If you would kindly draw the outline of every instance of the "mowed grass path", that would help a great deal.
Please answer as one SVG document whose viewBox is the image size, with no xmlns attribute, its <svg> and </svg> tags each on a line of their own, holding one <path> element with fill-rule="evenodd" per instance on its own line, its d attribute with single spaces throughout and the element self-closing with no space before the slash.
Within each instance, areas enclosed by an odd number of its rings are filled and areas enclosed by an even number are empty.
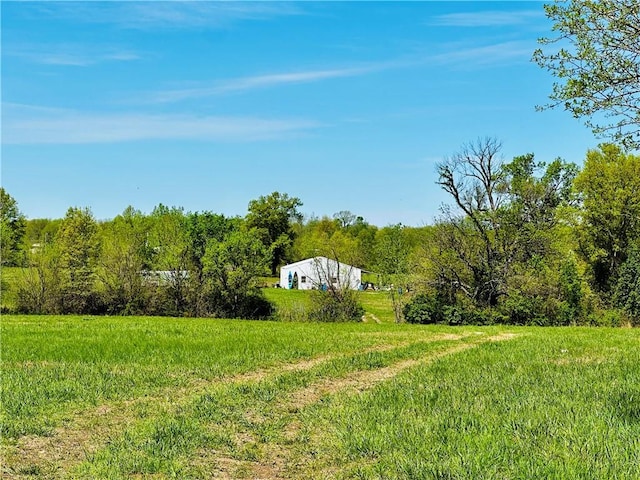
<svg viewBox="0 0 640 480">
<path fill-rule="evenodd" d="M 3 478 L 481 478 L 640 478 L 640 330 L 575 328 L 433 327 L 386 324 L 314 324 L 188 319 L 113 317 L 2 317 L 2 418 Z"/>
</svg>

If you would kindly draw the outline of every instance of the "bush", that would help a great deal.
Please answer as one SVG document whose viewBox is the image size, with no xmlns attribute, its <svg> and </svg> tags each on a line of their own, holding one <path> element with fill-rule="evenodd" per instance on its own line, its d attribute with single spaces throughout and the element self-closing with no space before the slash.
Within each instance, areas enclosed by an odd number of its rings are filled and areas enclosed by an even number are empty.
<svg viewBox="0 0 640 480">
<path fill-rule="evenodd" d="M 498 310 L 490 308 L 479 308 L 468 302 L 457 300 L 455 304 L 448 304 L 442 298 L 437 295 L 432 295 L 425 293 L 421 293 L 414 296 L 410 302 L 406 304 L 403 310 L 403 314 L 407 322 L 419 324 L 473 325 L 488 325 L 505 322 L 505 318 Z"/>
<path fill-rule="evenodd" d="M 560 295 L 561 299 L 559 311 L 559 323 L 565 325 L 582 323 L 585 313 L 585 293 L 582 286 L 582 279 L 578 271 L 577 265 L 574 258 L 570 258 L 561 264 L 559 279 Z"/>
<path fill-rule="evenodd" d="M 261 292 L 259 292 L 246 296 L 240 307 L 240 318 L 249 319 L 256 319 L 260 320 L 268 318 L 273 314 L 273 305 L 263 296 Z"/>
<path fill-rule="evenodd" d="M 408 323 L 419 324 L 427 324 L 444 323 L 443 310 L 443 306 L 436 296 L 430 295 L 425 293 L 421 293 L 414 296 L 403 308 L 403 316 Z"/>
<path fill-rule="evenodd" d="M 311 303 L 308 314 L 309 320 L 323 322 L 356 322 L 361 321 L 365 311 L 361 304 L 358 301 L 357 292 L 345 288 L 340 290 L 327 290 L 329 291 L 316 290 L 312 291 L 310 299 Z"/>
<path fill-rule="evenodd" d="M 554 323 L 555 314 L 549 315 L 549 310 L 553 310 L 550 305 L 545 305 L 545 301 L 542 297 L 525 295 L 518 291 L 514 291 L 500 299 L 499 310 L 505 317 L 507 323 L 517 325 L 549 325 Z"/>
<path fill-rule="evenodd" d="M 616 309 L 606 309 L 593 312 L 589 318 L 589 323 L 591 326 L 606 327 L 621 327 L 627 325 L 629 319 L 625 315 L 623 311 Z"/>
<path fill-rule="evenodd" d="M 630 319 L 633 325 L 640 325 L 640 247 L 636 247 L 632 249 L 628 258 L 620 269 L 620 274 L 614 292 L 614 303 L 617 307 L 621 308 Z"/>
</svg>

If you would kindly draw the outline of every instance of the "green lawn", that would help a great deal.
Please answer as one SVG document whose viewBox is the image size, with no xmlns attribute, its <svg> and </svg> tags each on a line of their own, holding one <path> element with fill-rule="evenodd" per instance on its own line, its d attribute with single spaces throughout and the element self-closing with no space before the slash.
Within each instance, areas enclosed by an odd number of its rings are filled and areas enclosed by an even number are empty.
<svg viewBox="0 0 640 480">
<path fill-rule="evenodd" d="M 640 329 L 462 327 L 398 325 L 392 323 L 326 324 L 134 317 L 30 316 L 2 316 L 2 418 L 3 478 L 434 478 L 640 478 Z"/>
<path fill-rule="evenodd" d="M 309 306 L 310 291 L 298 290 L 291 290 L 275 288 L 264 288 L 262 291 L 267 299 L 275 305 L 276 309 L 276 318 L 284 320 L 297 320 L 303 318 L 303 310 Z M 388 293 L 383 291 L 365 291 L 359 293 L 359 300 L 363 306 L 366 313 L 365 318 L 366 322 L 373 323 L 393 323 L 395 320 L 390 297 Z"/>
</svg>

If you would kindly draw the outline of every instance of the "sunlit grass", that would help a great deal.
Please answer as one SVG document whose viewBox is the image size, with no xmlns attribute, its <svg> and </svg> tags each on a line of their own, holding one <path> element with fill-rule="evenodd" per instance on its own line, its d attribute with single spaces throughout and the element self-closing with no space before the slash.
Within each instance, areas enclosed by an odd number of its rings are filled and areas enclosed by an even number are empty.
<svg viewBox="0 0 640 480">
<path fill-rule="evenodd" d="M 134 317 L 3 316 L 2 327 L 2 438 L 8 472 L 37 478 L 376 478 L 403 479 L 568 478 L 640 478 L 640 330 L 595 328 L 460 327 L 383 324 L 326 324 Z M 75 451 L 76 461 L 64 456 Z"/>
<path fill-rule="evenodd" d="M 95 405 L 108 400 L 130 398 L 166 387 L 183 387 L 193 380 L 213 379 L 325 354 L 351 351 L 382 342 L 379 336 L 365 334 L 374 330 L 351 325 L 286 324 L 279 322 L 263 322 L 145 317 L 20 316 L 4 316 L 2 320 L 2 408 L 3 414 L 2 435 L 10 437 L 32 433 L 43 434 L 59 422 L 63 412 L 76 406 Z"/>
<path fill-rule="evenodd" d="M 341 473 L 346 478 L 640 478 L 640 332 L 620 330 L 526 329 L 527 335 L 508 342 L 487 343 L 476 348 L 409 371 L 361 396 L 341 398 L 322 410 L 324 428 L 333 432 L 326 444 L 333 459 L 351 467 Z"/>
<path fill-rule="evenodd" d="M 302 290 L 292 290 L 276 288 L 264 288 L 262 291 L 267 299 L 275 305 L 276 309 L 275 318 L 281 320 L 300 320 L 305 318 L 304 312 L 309 306 L 311 292 Z M 366 313 L 365 318 L 367 322 L 380 323 L 393 323 L 395 319 L 392 308 L 391 299 L 387 291 L 364 291 L 358 293 L 358 300 L 364 308 Z"/>
</svg>

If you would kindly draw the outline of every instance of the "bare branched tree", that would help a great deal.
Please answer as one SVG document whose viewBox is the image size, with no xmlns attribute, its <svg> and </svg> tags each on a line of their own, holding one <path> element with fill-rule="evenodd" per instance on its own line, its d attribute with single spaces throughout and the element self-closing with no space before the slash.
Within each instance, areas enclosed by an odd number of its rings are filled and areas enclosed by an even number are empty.
<svg viewBox="0 0 640 480">
<path fill-rule="evenodd" d="M 481 304 L 494 305 L 504 289 L 504 257 L 499 234 L 499 218 L 497 214 L 503 202 L 504 197 L 502 183 L 502 161 L 499 155 L 502 145 L 497 139 L 487 137 L 464 145 L 459 152 L 438 165 L 439 179 L 437 183 L 451 196 L 463 215 L 456 215 L 448 206 L 442 209 L 445 221 L 450 227 L 444 230 L 442 239 L 456 254 L 459 263 L 465 266 L 471 277 L 463 280 L 464 275 L 454 270 L 443 271 L 441 279 L 449 288 L 453 287 L 463 292 L 473 300 Z"/>
</svg>

